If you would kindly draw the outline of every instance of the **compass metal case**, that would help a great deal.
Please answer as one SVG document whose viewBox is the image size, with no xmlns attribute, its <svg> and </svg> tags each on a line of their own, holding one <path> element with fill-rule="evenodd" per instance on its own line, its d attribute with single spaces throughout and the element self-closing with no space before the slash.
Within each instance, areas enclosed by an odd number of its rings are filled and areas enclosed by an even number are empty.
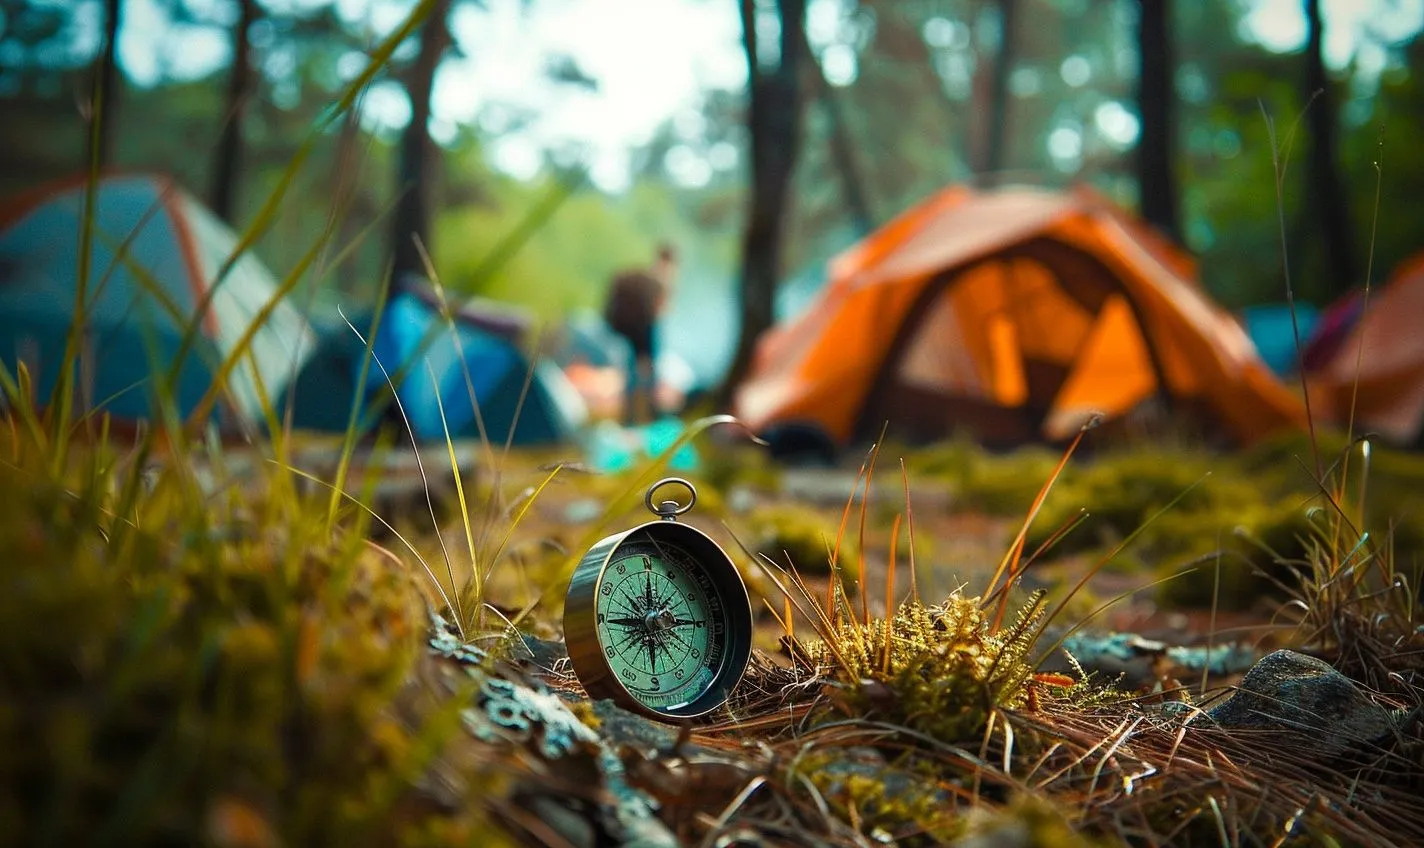
<svg viewBox="0 0 1424 848">
<path fill-rule="evenodd" d="M 651 486 L 644 503 L 659 518 L 601 540 L 584 555 L 570 582 L 565 603 L 564 628 L 569 655 L 578 678 L 591 698 L 607 698 L 644 715 L 664 721 L 683 721 L 708 714 L 725 703 L 746 669 L 752 641 L 752 620 L 749 596 L 734 563 L 714 540 L 696 528 L 675 521 L 695 504 L 696 491 L 688 481 L 669 477 Z M 692 494 L 687 504 L 666 500 L 654 506 L 653 493 L 669 483 L 682 485 Z"/>
</svg>

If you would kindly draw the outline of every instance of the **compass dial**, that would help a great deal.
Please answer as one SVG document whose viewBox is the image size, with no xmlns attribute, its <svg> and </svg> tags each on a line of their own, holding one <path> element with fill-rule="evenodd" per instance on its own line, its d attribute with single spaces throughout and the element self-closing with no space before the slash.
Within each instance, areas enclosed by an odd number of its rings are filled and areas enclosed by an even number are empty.
<svg viewBox="0 0 1424 848">
<path fill-rule="evenodd" d="M 646 537 L 619 547 L 604 569 L 596 598 L 596 633 L 607 664 L 624 688 L 645 706 L 661 711 L 675 711 L 696 701 L 716 682 L 725 656 L 724 602 L 710 574 L 687 552 L 673 543 Z"/>
</svg>

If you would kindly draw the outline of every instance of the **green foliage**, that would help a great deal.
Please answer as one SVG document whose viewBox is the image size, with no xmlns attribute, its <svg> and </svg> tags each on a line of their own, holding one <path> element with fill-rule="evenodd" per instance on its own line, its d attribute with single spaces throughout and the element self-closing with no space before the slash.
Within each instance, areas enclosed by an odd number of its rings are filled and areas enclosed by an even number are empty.
<svg viewBox="0 0 1424 848">
<path fill-rule="evenodd" d="M 1312 477 L 1315 453 L 1305 435 L 1270 440 L 1240 454 L 1228 455 L 1179 447 L 1139 447 L 1112 449 L 1066 467 L 1031 527 L 1025 546 L 1030 553 L 1085 512 L 1087 517 L 1052 547 L 1055 555 L 1105 551 L 1135 533 L 1131 546 L 1119 558 L 1165 577 L 1191 565 L 1193 572 L 1163 584 L 1158 594 L 1172 604 L 1211 605 L 1214 594 L 1223 608 L 1242 607 L 1279 591 L 1275 581 L 1288 577 L 1282 563 L 1303 563 L 1330 506 Z M 964 441 L 952 441 L 908 452 L 905 461 L 914 480 L 940 482 L 962 505 L 1009 517 L 1023 515 L 1057 461 L 1047 449 L 1029 448 L 1002 455 L 989 454 Z M 1390 539 L 1398 561 L 1412 564 L 1424 551 L 1424 460 L 1414 454 L 1371 446 L 1367 475 L 1357 455 L 1341 507 L 1379 539 Z M 1321 433 L 1319 451 L 1327 470 L 1339 470 L 1347 445 L 1339 434 Z"/>
<path fill-rule="evenodd" d="M 163 470 L 132 513 L 116 515 L 106 491 L 121 487 L 133 467 L 61 485 L 30 468 L 0 465 L 0 559 L 10 564 L 9 590 L 0 596 L 0 630 L 7 638 L 0 660 L 0 779 L 4 786 L 0 819 L 11 838 L 67 843 L 101 835 L 119 844 L 225 842 L 232 827 L 287 844 L 394 844 L 429 828 L 469 832 L 470 814 L 436 811 L 413 788 L 439 742 L 438 726 L 412 730 L 396 710 L 428 623 L 421 597 L 408 573 L 353 535 L 326 536 L 319 503 L 218 496 L 205 500 L 184 468 Z"/>
<path fill-rule="evenodd" d="M 531 239 L 492 279 L 485 277 L 489 260 L 509 233 L 516 219 L 552 187 L 550 181 L 528 185 L 501 178 L 486 185 L 492 202 L 445 213 L 438 220 L 436 268 L 443 283 L 452 289 L 523 304 L 545 317 L 558 317 L 580 308 L 599 308 L 610 275 L 623 268 L 650 263 L 659 233 L 638 230 L 625 215 L 609 213 L 620 205 L 592 191 L 582 191 L 568 197 Z"/>
</svg>

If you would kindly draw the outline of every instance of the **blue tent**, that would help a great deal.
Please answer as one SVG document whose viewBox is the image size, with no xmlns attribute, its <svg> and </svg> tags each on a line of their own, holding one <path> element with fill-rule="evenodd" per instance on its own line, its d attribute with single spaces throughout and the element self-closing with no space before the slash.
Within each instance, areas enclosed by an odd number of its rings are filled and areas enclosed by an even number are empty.
<svg viewBox="0 0 1424 848">
<path fill-rule="evenodd" d="M 277 400 L 282 418 L 290 421 L 293 429 L 330 433 L 344 432 L 350 423 L 352 410 L 356 406 L 364 415 L 366 399 L 376 397 L 375 392 L 360 392 L 360 369 L 366 354 L 365 342 L 346 323 L 335 308 L 309 310 L 306 316 L 315 336 L 310 355 L 287 389 Z M 351 323 L 360 333 L 369 335 L 374 313 L 368 312 L 349 316 Z M 379 370 L 373 362 L 369 369 L 379 375 Z"/>
<path fill-rule="evenodd" d="M 81 404 L 129 422 L 151 416 L 159 384 L 181 351 L 186 349 L 171 396 L 178 415 L 190 415 L 209 391 L 221 363 L 243 343 L 246 361 L 227 375 L 212 421 L 223 429 L 254 432 L 263 421 L 263 396 L 279 396 L 312 347 L 311 332 L 300 314 L 285 301 L 278 301 L 248 340 L 247 331 L 279 289 L 277 280 L 250 251 L 226 266 L 239 241 L 237 235 L 166 175 L 106 174 L 95 184 L 83 344 L 78 369 Z M 34 378 L 39 399 L 46 399 L 59 378 L 70 327 L 74 322 L 79 270 L 86 249 L 79 241 L 88 179 L 75 178 L 48 185 L 0 210 L 0 360 L 13 372 L 22 360 Z M 192 323 L 198 330 L 191 346 L 183 343 Z"/>
<path fill-rule="evenodd" d="M 529 362 L 507 330 L 497 322 L 484 322 L 467 306 L 449 322 L 429 300 L 412 291 L 401 291 L 388 302 L 372 348 L 385 371 L 372 365 L 367 378 L 367 401 L 381 399 L 387 374 L 399 383 L 397 395 L 418 441 L 441 441 L 448 434 L 455 439 L 480 437 L 480 423 L 487 438 L 501 445 L 513 430 L 513 445 L 553 444 L 570 439 L 588 415 L 581 398 L 558 367 L 546 362 Z M 359 354 L 354 367 L 360 368 Z"/>
<path fill-rule="evenodd" d="M 1293 321 L 1290 307 L 1286 304 L 1269 304 L 1244 308 L 1242 315 L 1247 332 L 1266 364 L 1276 373 L 1283 376 L 1293 374 L 1297 369 L 1296 331 Z M 1297 303 L 1295 307 L 1295 323 L 1298 327 L 1301 346 L 1308 343 L 1319 320 L 1319 311 L 1309 304 Z"/>
</svg>

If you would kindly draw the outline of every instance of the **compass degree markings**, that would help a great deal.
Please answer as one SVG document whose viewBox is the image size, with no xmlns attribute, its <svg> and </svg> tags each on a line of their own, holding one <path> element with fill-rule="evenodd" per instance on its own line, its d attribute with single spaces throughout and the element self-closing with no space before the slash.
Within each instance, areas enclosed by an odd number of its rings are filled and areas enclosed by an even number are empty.
<svg viewBox="0 0 1424 848">
<path fill-rule="evenodd" d="M 667 574 L 657 570 L 653 557 L 643 553 L 628 557 L 613 565 L 616 570 L 622 570 L 626 576 L 617 585 L 616 596 L 607 598 L 617 618 L 605 619 L 604 624 L 619 628 L 622 632 L 616 640 L 615 652 L 634 668 L 655 677 L 668 671 L 689 671 L 679 667 L 689 658 L 700 660 L 716 653 L 710 644 L 699 650 L 692 644 L 702 639 L 685 640 L 674 628 L 705 628 L 707 620 L 697 618 L 691 600 L 703 600 L 706 606 L 714 609 L 719 605 L 699 596 L 706 595 L 702 580 L 692 581 L 695 586 L 686 595 L 677 583 L 678 571 L 686 572 L 689 567 L 660 544 L 656 548 L 662 553 Z M 642 563 L 644 578 L 641 590 L 630 592 L 627 585 L 633 577 L 622 567 L 630 560 Z M 645 650 L 648 664 L 645 669 L 639 661 Z"/>
</svg>

